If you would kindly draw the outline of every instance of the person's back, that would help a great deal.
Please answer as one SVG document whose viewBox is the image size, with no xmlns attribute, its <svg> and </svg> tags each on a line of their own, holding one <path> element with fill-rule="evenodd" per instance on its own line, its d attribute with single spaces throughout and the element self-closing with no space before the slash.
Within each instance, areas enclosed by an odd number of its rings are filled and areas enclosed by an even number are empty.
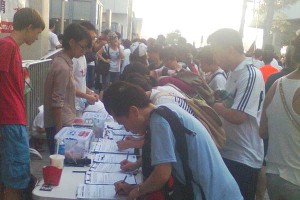
<svg viewBox="0 0 300 200">
<path fill-rule="evenodd" d="M 215 200 L 223 199 L 226 200 L 243 199 L 241 195 L 237 184 L 224 163 L 217 148 L 206 129 L 198 120 L 176 105 L 170 104 L 162 104 L 172 110 L 177 116 L 182 124 L 188 129 L 195 133 L 195 136 L 186 135 L 188 151 L 189 160 L 188 164 L 192 172 L 194 181 L 199 184 L 200 184 L 203 189 L 206 199 Z M 184 175 L 179 156 L 175 150 L 175 139 L 171 129 L 167 121 L 157 114 L 152 114 L 150 120 L 151 139 L 152 143 L 152 165 L 157 165 L 166 162 L 172 163 L 173 173 L 180 182 L 184 182 Z M 193 184 L 194 193 L 195 195 L 194 199 L 201 199 L 201 193 L 199 187 L 195 184 Z"/>
<path fill-rule="evenodd" d="M 300 156 L 298 152 L 300 145 L 300 97 L 300 71 L 299 65 L 300 61 L 299 57 L 300 53 L 300 36 L 297 36 L 295 40 L 292 43 L 294 49 L 291 57 L 297 69 L 288 75 L 281 78 L 274 83 L 269 90 L 266 96 L 263 107 L 262 117 L 260 125 L 260 136 L 264 139 L 269 139 L 268 149 L 266 159 L 267 189 L 271 200 L 275 200 L 279 199 L 284 200 L 298 200 L 300 195 L 300 164 L 299 166 Z"/>
<path fill-rule="evenodd" d="M 291 112 L 296 121 L 300 122 L 300 113 L 296 113 L 293 108 L 292 104 L 294 95 L 296 94 L 296 90 L 300 88 L 300 80 L 283 77 L 276 82 L 277 87 L 275 93 L 271 102 L 269 106 L 267 107 L 266 112 L 268 119 L 269 144 L 268 151 L 266 158 L 267 164 L 267 173 L 278 174 L 282 177 L 284 177 L 291 182 L 296 185 L 300 186 L 300 166 L 296 166 L 300 160 L 300 156 L 299 153 L 296 153 L 300 146 L 299 142 L 300 140 L 300 131 L 294 126 L 287 113 L 281 100 L 280 87 L 278 82 L 282 81 L 282 87 L 285 99 L 287 103 L 287 107 Z"/>
</svg>

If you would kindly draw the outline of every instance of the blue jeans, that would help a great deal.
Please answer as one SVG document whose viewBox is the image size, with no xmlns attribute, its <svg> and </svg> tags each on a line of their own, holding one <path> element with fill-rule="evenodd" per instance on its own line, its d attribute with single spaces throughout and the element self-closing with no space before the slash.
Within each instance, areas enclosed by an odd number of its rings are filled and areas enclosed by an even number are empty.
<svg viewBox="0 0 300 200">
<path fill-rule="evenodd" d="M 87 87 L 91 89 L 92 88 L 94 88 L 95 74 L 95 66 L 93 65 L 88 65 L 87 68 L 86 81 Z"/>
<path fill-rule="evenodd" d="M 26 189 L 30 180 L 30 162 L 29 143 L 29 139 L 27 131 L 25 125 L 0 125 L 0 173 L 1 171 L 0 178 L 0 183 L 2 183 L 7 187 L 15 189 Z"/>
<path fill-rule="evenodd" d="M 55 127 L 51 127 L 49 128 L 45 128 L 47 140 L 47 142 L 50 154 L 51 155 L 55 153 L 55 137 L 54 139 L 56 132 L 56 131 Z"/>
</svg>

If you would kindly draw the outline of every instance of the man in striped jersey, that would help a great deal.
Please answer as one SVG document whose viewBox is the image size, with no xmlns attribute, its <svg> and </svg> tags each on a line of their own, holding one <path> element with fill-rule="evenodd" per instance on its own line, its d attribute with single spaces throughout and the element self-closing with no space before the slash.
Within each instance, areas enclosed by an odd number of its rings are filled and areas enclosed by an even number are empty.
<svg viewBox="0 0 300 200">
<path fill-rule="evenodd" d="M 224 118 L 224 128 L 226 132 L 227 140 L 225 145 L 221 152 L 221 154 L 225 163 L 240 187 L 241 192 L 245 200 L 254 200 L 258 174 L 263 162 L 263 143 L 258 133 L 262 102 L 264 97 L 264 82 L 261 72 L 253 66 L 251 58 L 245 58 L 242 39 L 237 31 L 230 29 L 220 29 L 209 36 L 208 41 L 211 45 L 217 63 L 224 70 L 231 72 L 227 80 L 226 87 L 227 92 L 233 97 L 233 104 L 226 108 L 222 103 L 214 103 L 213 108 Z"/>
</svg>

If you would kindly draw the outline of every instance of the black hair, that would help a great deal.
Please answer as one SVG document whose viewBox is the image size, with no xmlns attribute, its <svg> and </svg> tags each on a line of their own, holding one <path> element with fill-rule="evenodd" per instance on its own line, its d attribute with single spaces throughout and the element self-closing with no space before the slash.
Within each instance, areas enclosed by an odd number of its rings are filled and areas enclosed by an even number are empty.
<svg viewBox="0 0 300 200">
<path fill-rule="evenodd" d="M 92 31 L 96 32 L 96 29 L 94 25 L 88 21 L 83 21 L 79 23 L 81 26 L 85 27 L 88 31 Z"/>
<path fill-rule="evenodd" d="M 121 33 L 117 32 L 115 32 L 118 38 L 118 39 L 122 39 L 122 37 Z"/>
<path fill-rule="evenodd" d="M 200 59 L 200 63 L 205 63 L 209 65 L 213 64 L 214 63 L 213 54 L 211 47 L 212 46 L 204 46 L 200 51 L 198 57 Z"/>
<path fill-rule="evenodd" d="M 267 50 L 263 50 L 262 57 L 262 59 L 265 65 L 267 65 L 271 63 L 273 59 L 274 54 L 273 51 Z"/>
<path fill-rule="evenodd" d="M 43 30 L 45 29 L 45 25 L 44 21 L 39 13 L 39 12 L 32 8 L 21 8 L 21 9 L 17 11 L 14 15 L 13 20 L 13 26 L 14 30 L 19 31 L 23 30 L 29 26 L 31 25 L 33 29 L 39 28 Z"/>
<path fill-rule="evenodd" d="M 150 91 L 152 88 L 152 82 L 149 76 L 144 76 L 138 73 L 130 73 L 128 74 L 122 79 L 126 82 L 128 82 L 132 84 L 136 85 L 140 87 L 145 91 Z"/>
<path fill-rule="evenodd" d="M 78 42 L 85 39 L 88 41 L 88 48 L 91 48 L 92 44 L 92 39 L 87 31 L 88 30 L 79 24 L 77 23 L 73 23 L 69 25 L 65 28 L 64 35 L 62 43 L 62 47 L 65 49 L 70 49 L 70 45 L 69 42 L 72 38 L 73 39 L 77 42 Z"/>
<path fill-rule="evenodd" d="M 223 28 L 225 29 L 220 29 L 210 35 L 207 40 L 207 43 L 213 45 L 218 45 L 224 48 L 233 47 L 237 52 L 242 54 L 244 53 L 244 49 L 243 45 L 242 38 L 239 32 L 233 29 L 227 28 Z"/>
<path fill-rule="evenodd" d="M 110 29 L 106 29 L 100 33 L 104 34 L 102 35 L 107 35 L 112 31 Z"/>
<path fill-rule="evenodd" d="M 139 62 L 133 62 L 129 64 L 128 64 L 125 68 L 120 78 L 121 80 L 129 74 L 132 73 L 137 73 L 143 75 L 143 76 L 148 75 L 150 74 L 150 70 L 146 67 L 145 66 L 145 65 Z"/>
<path fill-rule="evenodd" d="M 143 64 L 145 68 L 146 66 L 147 68 L 148 63 L 147 60 L 148 58 L 146 54 L 142 56 L 140 56 L 136 55 L 132 53 L 129 55 L 129 59 L 130 63 L 133 62 L 138 62 Z"/>
<path fill-rule="evenodd" d="M 177 51 L 175 47 L 166 47 L 164 48 L 163 48 L 160 54 L 161 59 L 171 59 L 169 60 L 177 59 Z"/>
<path fill-rule="evenodd" d="M 141 40 L 139 41 L 147 46 L 148 44 L 146 39 L 142 38 L 143 39 L 139 39 Z"/>
<path fill-rule="evenodd" d="M 258 58 L 262 56 L 263 52 L 263 50 L 261 49 L 256 49 L 253 54 L 254 56 L 254 58 Z"/>
<path fill-rule="evenodd" d="M 161 34 L 157 36 L 156 43 L 161 45 L 164 46 L 166 42 L 166 37 L 163 35 Z"/>
<path fill-rule="evenodd" d="M 63 40 L 63 36 L 64 38 L 63 34 L 60 34 L 57 36 L 59 40 Z"/>
<path fill-rule="evenodd" d="M 132 43 L 131 42 L 129 39 L 125 39 L 123 42 L 123 45 L 125 49 L 129 49 Z"/>
<path fill-rule="evenodd" d="M 151 102 L 142 88 L 126 82 L 121 81 L 117 81 L 110 86 L 104 91 L 103 96 L 103 101 L 106 111 L 110 114 L 112 114 L 119 117 L 124 116 L 128 116 L 129 111 L 130 107 L 135 106 L 139 108 L 144 108 L 148 106 Z"/>
<path fill-rule="evenodd" d="M 55 21 L 53 20 L 49 20 L 49 29 L 52 29 L 55 25 Z"/>
</svg>

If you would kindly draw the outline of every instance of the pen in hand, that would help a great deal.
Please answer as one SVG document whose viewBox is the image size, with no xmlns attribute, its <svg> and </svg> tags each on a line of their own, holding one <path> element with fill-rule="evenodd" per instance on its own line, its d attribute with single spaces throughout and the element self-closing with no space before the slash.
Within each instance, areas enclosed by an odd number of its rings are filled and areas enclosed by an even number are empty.
<svg viewBox="0 0 300 200">
<path fill-rule="evenodd" d="M 125 183 L 126 179 L 127 179 L 127 175 L 126 175 L 121 183 Z M 117 190 L 115 196 L 118 195 L 118 194 L 120 190 Z"/>
</svg>

